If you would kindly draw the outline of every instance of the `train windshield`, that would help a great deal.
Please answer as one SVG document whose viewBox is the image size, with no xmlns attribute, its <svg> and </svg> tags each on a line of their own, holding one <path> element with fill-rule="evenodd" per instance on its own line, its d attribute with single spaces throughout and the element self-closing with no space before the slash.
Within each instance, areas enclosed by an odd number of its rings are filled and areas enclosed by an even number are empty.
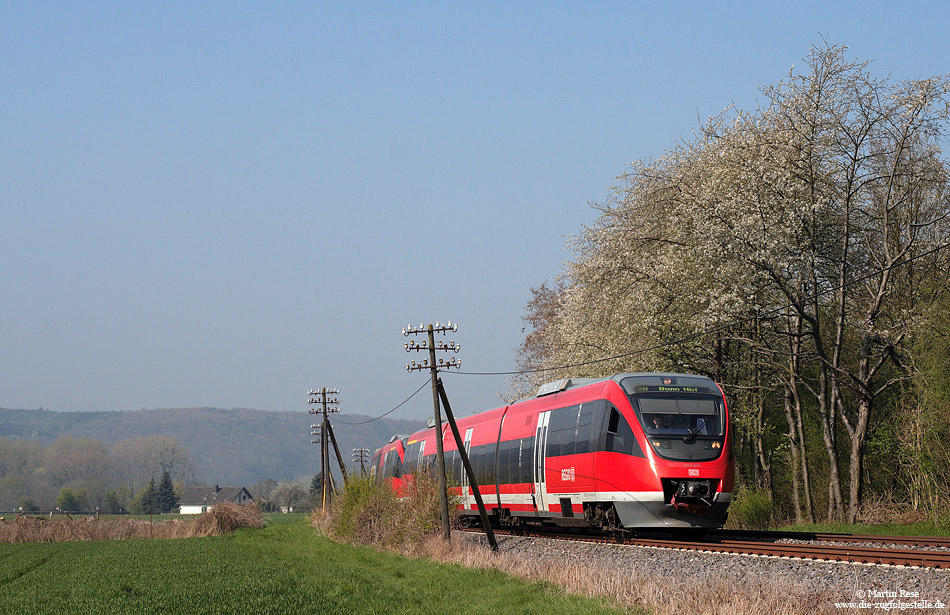
<svg viewBox="0 0 950 615">
<path fill-rule="evenodd" d="M 722 436 L 722 403 L 714 397 L 654 397 L 638 396 L 639 413 L 646 435 L 655 434 L 669 436 Z"/>
<path fill-rule="evenodd" d="M 724 442 L 724 410 L 721 398 L 711 395 L 672 395 L 647 393 L 630 396 L 648 441 L 655 452 L 662 457 L 673 460 L 688 461 L 705 461 L 715 459 L 720 456 Z"/>
</svg>

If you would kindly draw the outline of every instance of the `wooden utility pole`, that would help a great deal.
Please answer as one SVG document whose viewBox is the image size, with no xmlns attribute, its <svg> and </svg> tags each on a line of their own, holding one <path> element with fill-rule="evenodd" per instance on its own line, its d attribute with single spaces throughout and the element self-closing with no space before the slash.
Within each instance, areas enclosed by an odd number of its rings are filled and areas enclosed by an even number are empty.
<svg viewBox="0 0 950 615">
<path fill-rule="evenodd" d="M 326 508 L 331 498 L 330 489 L 332 485 L 330 477 L 330 463 L 328 437 L 332 437 L 332 433 L 328 419 L 328 414 L 339 412 L 339 398 L 327 398 L 330 396 L 339 394 L 339 390 L 324 387 L 318 390 L 311 389 L 308 393 L 308 404 L 321 405 L 322 409 L 312 409 L 307 412 L 311 414 L 322 414 L 322 421 L 320 427 L 321 444 L 322 492 L 322 512 L 326 513 Z M 335 437 L 332 442 L 336 447 Z M 339 450 L 337 454 L 339 459 Z"/>
<path fill-rule="evenodd" d="M 440 493 L 441 512 L 444 537 L 447 541 L 451 539 L 447 495 L 447 482 L 445 472 L 443 437 L 442 423 L 440 409 L 440 402 L 437 383 L 438 377 L 435 362 L 435 347 L 433 325 L 429 324 L 426 329 L 428 338 L 430 373 L 432 387 L 434 422 L 436 434 L 437 466 L 438 470 L 437 474 Z"/>
<path fill-rule="evenodd" d="M 421 344 L 417 344 L 414 340 L 404 346 L 407 352 L 414 351 L 428 351 L 429 358 L 420 363 L 413 361 L 405 367 L 409 371 L 428 369 L 430 373 L 432 390 L 434 423 L 436 435 L 436 472 L 440 494 L 441 512 L 444 539 L 450 542 L 451 538 L 444 457 L 443 433 L 438 386 L 438 372 L 440 368 L 459 367 L 461 363 L 453 357 L 448 363 L 441 359 L 436 364 L 436 350 L 458 352 L 461 348 L 453 341 L 449 344 L 440 341 L 437 346 L 435 342 L 435 332 L 444 334 L 448 331 L 458 331 L 458 325 L 450 321 L 445 325 L 441 325 L 437 320 L 435 324 L 419 325 L 418 329 L 410 325 L 402 331 L 405 336 L 427 333 L 427 340 Z"/>
<path fill-rule="evenodd" d="M 369 459 L 369 449 L 365 448 L 352 448 L 353 456 L 353 461 L 359 463 L 361 476 L 365 477 L 366 475 L 365 465 Z"/>
</svg>

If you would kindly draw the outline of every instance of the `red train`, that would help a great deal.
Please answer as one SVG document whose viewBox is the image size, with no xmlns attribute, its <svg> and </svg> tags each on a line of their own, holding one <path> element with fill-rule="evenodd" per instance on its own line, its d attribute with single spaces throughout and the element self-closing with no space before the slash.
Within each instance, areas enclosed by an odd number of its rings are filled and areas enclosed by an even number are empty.
<svg viewBox="0 0 950 615">
<path fill-rule="evenodd" d="M 543 385 L 535 397 L 457 420 L 490 518 L 502 527 L 539 522 L 567 527 L 595 527 L 611 530 L 643 528 L 720 528 L 725 521 L 734 485 L 734 462 L 727 404 L 721 387 L 703 376 L 669 373 L 632 373 L 597 379 L 565 379 Z M 435 462 L 436 430 L 431 427 L 408 436 L 396 436 L 373 456 L 373 473 L 381 479 L 389 480 L 398 491 L 406 477 Z M 447 474 L 460 489 L 462 517 L 479 515 L 448 423 L 441 425 Z"/>
</svg>

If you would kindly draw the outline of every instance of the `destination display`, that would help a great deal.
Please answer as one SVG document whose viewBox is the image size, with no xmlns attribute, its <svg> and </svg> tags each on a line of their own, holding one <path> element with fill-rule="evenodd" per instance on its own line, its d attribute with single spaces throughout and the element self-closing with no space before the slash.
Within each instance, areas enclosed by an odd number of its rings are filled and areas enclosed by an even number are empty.
<svg viewBox="0 0 950 615">
<path fill-rule="evenodd" d="M 639 393 L 648 392 L 673 393 L 709 393 L 709 389 L 706 387 L 682 386 L 661 385 L 660 386 L 639 385 L 635 387 L 635 392 Z"/>
</svg>

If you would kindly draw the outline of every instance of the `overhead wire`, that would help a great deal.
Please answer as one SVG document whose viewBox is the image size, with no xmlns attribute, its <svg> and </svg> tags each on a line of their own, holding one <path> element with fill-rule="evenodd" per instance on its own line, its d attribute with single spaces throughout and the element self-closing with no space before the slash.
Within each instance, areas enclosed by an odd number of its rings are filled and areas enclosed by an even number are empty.
<svg viewBox="0 0 950 615">
<path fill-rule="evenodd" d="M 431 383 L 428 379 L 418 389 L 402 402 L 390 410 L 383 414 L 365 421 L 355 422 L 349 422 L 338 419 L 340 418 L 335 419 L 336 422 L 349 425 L 360 425 L 367 424 L 385 417 L 394 412 L 407 403 L 419 393 L 425 387 Z"/>
<path fill-rule="evenodd" d="M 898 267 L 931 255 L 949 247 L 950 244 L 943 244 L 917 255 L 905 259 L 845 283 L 837 285 L 804 297 L 798 301 L 793 302 L 747 317 L 734 320 L 726 324 L 711 328 L 677 339 L 607 357 L 558 366 L 499 372 L 471 372 L 465 371 L 445 372 L 451 374 L 481 376 L 501 376 L 537 373 L 582 367 L 624 358 L 680 344 L 726 330 L 751 321 L 763 318 L 793 307 L 798 303 L 815 299 L 827 294 L 841 290 L 855 284 L 860 283 Z"/>
</svg>

